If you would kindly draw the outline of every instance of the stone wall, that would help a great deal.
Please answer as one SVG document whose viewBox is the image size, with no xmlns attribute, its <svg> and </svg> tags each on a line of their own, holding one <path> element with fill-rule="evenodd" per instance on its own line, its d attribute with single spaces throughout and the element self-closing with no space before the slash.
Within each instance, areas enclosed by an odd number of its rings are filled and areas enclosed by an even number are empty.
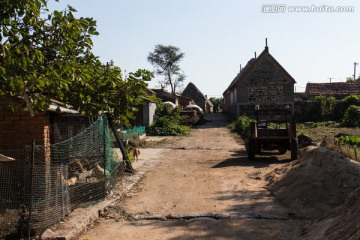
<svg viewBox="0 0 360 240">
<path fill-rule="evenodd" d="M 282 102 L 283 100 L 283 86 L 258 86 L 260 87 L 249 86 L 248 89 L 248 99 L 249 103 L 258 103 L 277 102 Z"/>
</svg>

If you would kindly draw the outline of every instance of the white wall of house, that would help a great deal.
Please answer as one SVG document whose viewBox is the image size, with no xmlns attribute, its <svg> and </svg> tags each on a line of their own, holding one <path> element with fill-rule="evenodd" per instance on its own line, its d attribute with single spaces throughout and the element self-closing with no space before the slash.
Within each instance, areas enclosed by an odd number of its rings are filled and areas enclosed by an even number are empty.
<svg viewBox="0 0 360 240">
<path fill-rule="evenodd" d="M 157 105 L 158 104 L 151 102 L 149 102 L 144 104 L 144 109 L 143 113 L 144 125 L 149 126 L 152 124 L 155 119 L 155 113 Z"/>
</svg>

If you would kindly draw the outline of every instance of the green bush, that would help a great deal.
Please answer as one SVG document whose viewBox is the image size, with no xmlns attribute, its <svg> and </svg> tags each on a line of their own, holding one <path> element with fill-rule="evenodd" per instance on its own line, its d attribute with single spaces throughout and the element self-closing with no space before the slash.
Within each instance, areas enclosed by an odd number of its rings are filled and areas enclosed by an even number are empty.
<svg viewBox="0 0 360 240">
<path fill-rule="evenodd" d="M 334 119 L 338 121 L 342 119 L 344 115 L 346 110 L 352 105 L 360 106 L 360 99 L 359 95 L 349 95 L 336 103 L 333 113 L 334 115 Z"/>
<path fill-rule="evenodd" d="M 162 103 L 157 106 L 156 111 L 155 113 L 158 118 L 161 117 L 168 117 L 172 119 L 174 121 L 180 121 L 181 117 L 180 118 L 181 107 L 177 107 L 173 108 L 171 105 Z"/>
<path fill-rule="evenodd" d="M 342 125 L 348 127 L 360 127 L 360 106 L 350 105 L 348 108 L 345 112 L 344 116 L 342 120 Z"/>
<path fill-rule="evenodd" d="M 351 136 L 341 136 L 338 138 L 342 144 L 346 144 L 352 146 L 359 147 L 360 145 L 360 139 L 359 137 Z"/>
<path fill-rule="evenodd" d="M 233 123 L 229 125 L 229 128 L 234 132 L 238 133 L 243 140 L 247 139 L 250 135 L 250 123 L 255 121 L 246 116 L 239 116 Z"/>
<path fill-rule="evenodd" d="M 335 97 L 331 96 L 320 95 L 315 97 L 315 101 L 317 105 L 317 109 L 322 117 L 322 119 L 324 119 L 331 116 L 333 113 L 334 108 L 336 103 L 336 101 Z"/>
<path fill-rule="evenodd" d="M 147 129 L 147 133 L 150 135 L 167 136 L 177 136 L 186 135 L 189 133 L 190 129 L 189 127 L 184 126 L 180 124 L 181 116 L 180 117 L 181 108 L 178 107 L 174 108 L 167 104 L 159 104 L 157 107 L 155 114 L 157 118 Z"/>
</svg>

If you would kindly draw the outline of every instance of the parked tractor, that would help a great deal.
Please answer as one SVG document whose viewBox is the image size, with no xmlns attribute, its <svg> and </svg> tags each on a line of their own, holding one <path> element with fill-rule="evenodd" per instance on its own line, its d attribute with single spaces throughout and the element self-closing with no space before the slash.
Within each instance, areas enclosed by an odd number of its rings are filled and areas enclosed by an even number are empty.
<svg viewBox="0 0 360 240">
<path fill-rule="evenodd" d="M 290 111 L 288 105 L 286 105 L 284 110 L 260 110 L 260 105 L 255 105 L 256 122 L 250 123 L 250 135 L 247 142 L 247 149 L 248 157 L 251 161 L 255 159 L 256 154 L 260 154 L 263 150 L 271 151 L 276 150 L 280 154 L 285 154 L 289 149 L 291 152 L 291 160 L 297 159 L 298 155 L 298 145 L 296 133 L 296 123 L 289 121 L 289 115 Z M 262 116 L 265 119 L 261 119 Z"/>
</svg>

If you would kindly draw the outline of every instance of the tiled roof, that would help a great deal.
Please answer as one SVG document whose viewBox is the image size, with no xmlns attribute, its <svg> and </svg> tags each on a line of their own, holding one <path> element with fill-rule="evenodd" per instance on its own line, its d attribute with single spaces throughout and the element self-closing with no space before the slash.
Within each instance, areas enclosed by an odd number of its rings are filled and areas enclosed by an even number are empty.
<svg viewBox="0 0 360 240">
<path fill-rule="evenodd" d="M 356 94 L 360 94 L 360 82 L 335 82 L 333 83 L 307 83 L 306 89 L 305 92 L 310 95 L 345 95 Z"/>
<path fill-rule="evenodd" d="M 155 95 L 160 98 L 172 99 L 174 100 L 178 98 L 172 94 L 168 92 L 163 89 L 150 89 L 157 94 Z"/>
<path fill-rule="evenodd" d="M 255 62 L 255 58 L 251 58 L 246 65 L 237 75 L 230 84 L 229 86 L 224 93 L 228 90 L 230 89 L 251 69 Z"/>
<path fill-rule="evenodd" d="M 223 95 L 224 95 L 233 87 L 239 82 L 243 80 L 248 73 L 255 69 L 258 62 L 262 61 L 263 58 L 268 57 L 270 58 L 272 62 L 278 66 L 279 68 L 283 70 L 283 72 L 287 74 L 290 79 L 292 79 L 292 80 L 295 84 L 296 82 L 293 78 L 277 61 L 269 52 L 267 46 L 260 55 L 256 58 L 251 58 L 243 69 L 237 75 L 230 84 L 228 88 L 224 91 Z"/>
</svg>

